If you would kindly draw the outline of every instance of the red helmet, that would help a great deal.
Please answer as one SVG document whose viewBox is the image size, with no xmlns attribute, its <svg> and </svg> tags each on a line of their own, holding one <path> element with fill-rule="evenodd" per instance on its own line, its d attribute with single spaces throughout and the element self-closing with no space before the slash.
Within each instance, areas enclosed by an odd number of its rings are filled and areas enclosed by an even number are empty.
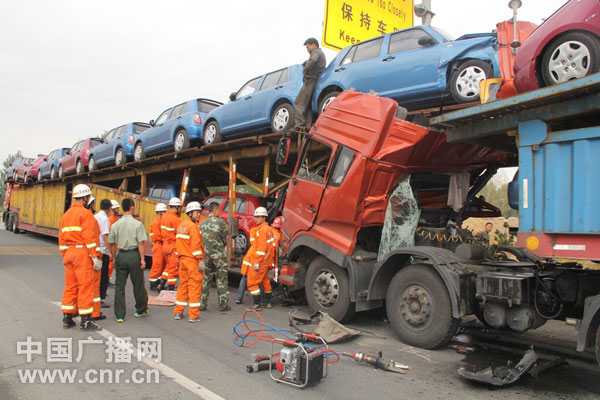
<svg viewBox="0 0 600 400">
<path fill-rule="evenodd" d="M 272 227 L 281 229 L 281 224 L 282 218 L 283 217 L 279 216 L 275 218 L 272 224 Z"/>
</svg>

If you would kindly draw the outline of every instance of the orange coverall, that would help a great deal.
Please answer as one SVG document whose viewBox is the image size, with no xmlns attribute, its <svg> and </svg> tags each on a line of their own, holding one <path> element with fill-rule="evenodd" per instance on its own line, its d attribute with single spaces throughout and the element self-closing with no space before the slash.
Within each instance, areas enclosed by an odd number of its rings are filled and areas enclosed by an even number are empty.
<svg viewBox="0 0 600 400">
<path fill-rule="evenodd" d="M 63 313 L 75 314 L 76 308 L 80 315 L 92 314 L 94 307 L 94 300 L 99 290 L 99 284 L 96 284 L 92 260 L 97 254 L 99 227 L 91 211 L 79 204 L 73 204 L 61 218 L 59 233 L 59 248 L 63 257 L 65 269 L 65 288 L 63 295 L 61 308 Z"/>
<path fill-rule="evenodd" d="M 183 222 L 181 220 L 174 211 L 169 210 L 163 214 L 161 225 L 161 235 L 163 242 L 163 255 L 165 264 L 165 268 L 161 275 L 163 279 L 167 280 L 168 285 L 176 285 L 178 274 L 178 258 L 176 254 L 176 247 L 175 243 L 177 227 Z"/>
<path fill-rule="evenodd" d="M 157 215 L 150 227 L 150 239 L 153 243 L 152 252 L 152 265 L 149 276 L 150 283 L 157 282 L 164 270 L 165 266 L 165 260 L 163 256 L 163 242 L 161 234 L 161 230 L 162 218 Z"/>
<path fill-rule="evenodd" d="M 200 310 L 200 301 L 202 290 L 203 272 L 199 272 L 199 261 L 203 259 L 204 255 L 203 241 L 199 227 L 188 218 L 179 225 L 177 229 L 176 240 L 176 248 L 179 259 L 179 269 L 180 283 L 177 291 L 176 304 L 173 314 L 182 314 L 186 306 L 189 306 L 189 319 L 195 319 L 199 317 Z"/>
<path fill-rule="evenodd" d="M 260 287 L 261 285 L 265 293 L 270 293 L 272 291 L 268 272 L 272 265 L 272 261 L 269 256 L 270 248 L 272 248 L 272 243 L 273 233 L 271 228 L 265 221 L 257 228 L 255 244 L 248 252 L 248 260 L 251 266 L 248 266 L 247 273 L 248 279 L 247 283 L 248 289 L 252 295 L 260 295 Z M 254 264 L 259 264 L 258 272 L 254 268 Z"/>
<path fill-rule="evenodd" d="M 255 249 L 253 251 L 252 249 L 254 245 L 255 247 L 256 241 L 256 232 L 258 231 L 258 227 L 253 227 L 250 231 L 250 236 L 249 240 L 250 242 L 250 246 L 243 260 L 241 268 L 241 274 L 243 275 L 247 275 L 248 267 L 252 267 L 252 265 L 249 260 L 249 255 L 254 253 Z"/>
</svg>

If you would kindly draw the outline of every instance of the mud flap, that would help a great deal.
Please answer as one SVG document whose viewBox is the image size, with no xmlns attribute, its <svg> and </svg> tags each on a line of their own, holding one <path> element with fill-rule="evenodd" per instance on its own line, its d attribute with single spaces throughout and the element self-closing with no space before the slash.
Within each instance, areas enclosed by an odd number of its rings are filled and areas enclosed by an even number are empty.
<svg viewBox="0 0 600 400">
<path fill-rule="evenodd" d="M 497 100 L 497 94 L 503 82 L 503 78 L 493 78 L 491 79 L 487 79 L 480 81 L 480 102 L 483 104 Z"/>
<path fill-rule="evenodd" d="M 517 365 L 513 366 L 510 365 L 498 367 L 494 369 L 490 367 L 475 372 L 471 371 L 467 371 L 463 368 L 459 368 L 458 372 L 460 376 L 466 379 L 476 381 L 498 387 L 506 387 L 515 383 L 526 374 L 534 365 L 538 358 L 532 347 L 524 355 Z"/>
<path fill-rule="evenodd" d="M 346 327 L 333 319 L 326 313 L 318 311 L 308 317 L 305 313 L 304 315 L 297 310 L 290 312 L 289 319 L 289 325 L 301 332 L 317 335 L 324 339 L 328 343 L 334 343 L 346 340 L 360 334 L 360 332 Z M 316 325 L 316 328 L 312 331 L 307 331 L 300 328 L 299 325 Z"/>
</svg>

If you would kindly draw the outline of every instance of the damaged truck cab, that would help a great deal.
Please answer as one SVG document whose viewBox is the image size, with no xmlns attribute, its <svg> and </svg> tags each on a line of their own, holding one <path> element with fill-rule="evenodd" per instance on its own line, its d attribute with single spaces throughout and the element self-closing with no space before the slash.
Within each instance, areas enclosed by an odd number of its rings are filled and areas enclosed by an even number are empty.
<svg viewBox="0 0 600 400">
<path fill-rule="evenodd" d="M 443 134 L 395 117 L 404 111 L 392 100 L 354 92 L 344 92 L 329 106 L 303 141 L 282 208 L 282 235 L 280 246 L 286 260 L 280 274 L 281 282 L 293 285 L 292 289 L 304 289 L 307 300 L 312 309 L 324 311 L 337 320 L 346 320 L 355 312 L 381 307 L 385 299 L 390 323 L 404 342 L 427 349 L 438 346 L 449 340 L 462 316 L 477 313 L 475 297 L 476 281 L 474 272 L 465 266 L 454 251 L 462 241 L 465 254 L 477 253 L 468 233 L 458 228 L 462 219 L 471 216 L 498 216 L 500 211 L 474 196 L 499 167 L 508 163 L 509 153 L 464 143 L 448 144 Z M 278 165 L 284 165 L 291 139 L 281 139 Z"/>
</svg>

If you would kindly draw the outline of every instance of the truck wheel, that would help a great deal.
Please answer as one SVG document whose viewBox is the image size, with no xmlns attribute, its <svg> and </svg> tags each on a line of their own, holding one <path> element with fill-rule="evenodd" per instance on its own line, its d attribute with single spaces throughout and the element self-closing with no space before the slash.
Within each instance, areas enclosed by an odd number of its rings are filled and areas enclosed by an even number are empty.
<svg viewBox="0 0 600 400">
<path fill-rule="evenodd" d="M 600 367 L 600 325 L 599 325 L 596 333 L 595 348 L 595 353 L 597 362 Z"/>
<path fill-rule="evenodd" d="M 311 262 L 308 268 L 305 283 L 305 291 L 308 304 L 312 310 L 326 312 L 331 317 L 340 322 L 349 320 L 355 314 L 355 304 L 350 301 L 349 286 L 349 279 L 346 271 L 325 257 L 319 256 Z"/>
<path fill-rule="evenodd" d="M 479 84 L 483 80 L 490 78 L 492 75 L 492 66 L 487 62 L 479 60 L 468 60 L 460 65 L 451 75 L 449 86 L 452 96 L 457 103 L 462 103 L 475 102 L 480 100 Z"/>
<path fill-rule="evenodd" d="M 446 286 L 436 272 L 425 265 L 412 265 L 403 269 L 395 275 L 388 287 L 386 298 L 386 304 L 387 312 L 390 323 L 402 342 L 420 348 L 429 349 L 441 346 L 447 342 L 455 332 L 459 322 L 458 319 L 453 318 L 451 301 Z"/>
<path fill-rule="evenodd" d="M 286 131 L 290 129 L 294 121 L 294 109 L 292 105 L 288 103 L 281 104 L 273 111 L 271 119 L 271 127 L 272 131 L 277 133 Z"/>
<path fill-rule="evenodd" d="M 12 223 L 12 229 L 11 229 L 13 233 L 18 234 L 20 233 L 20 229 L 18 227 L 18 216 L 17 214 L 13 214 Z"/>
</svg>

